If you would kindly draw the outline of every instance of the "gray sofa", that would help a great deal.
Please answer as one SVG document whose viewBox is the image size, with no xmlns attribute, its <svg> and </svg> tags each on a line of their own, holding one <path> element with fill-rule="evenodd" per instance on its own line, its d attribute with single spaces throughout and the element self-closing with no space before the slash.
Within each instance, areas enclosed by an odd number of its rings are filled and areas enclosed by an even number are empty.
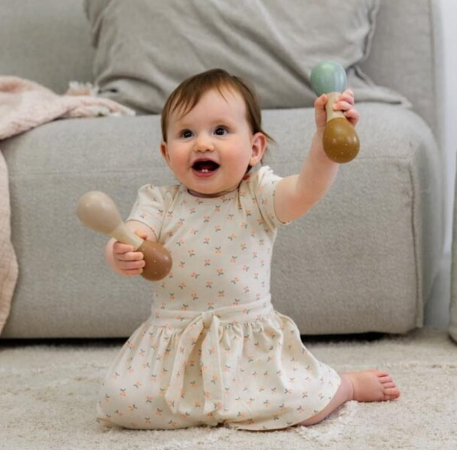
<svg viewBox="0 0 457 450">
<path fill-rule="evenodd" d="M 273 302 L 278 310 L 294 319 L 303 335 L 375 332 L 404 333 L 423 324 L 423 313 L 443 252 L 443 140 L 442 115 L 446 99 L 440 89 L 440 27 L 433 0 L 383 0 L 378 14 L 376 29 L 368 58 L 362 64 L 363 69 L 379 86 L 387 86 L 408 98 L 414 107 L 364 101 L 357 105 L 362 118 L 358 127 L 362 148 L 355 161 L 341 167 L 339 177 L 327 197 L 304 217 L 279 231 L 274 257 L 272 280 Z M 86 230 L 75 217 L 77 199 L 88 190 L 101 190 L 113 197 L 125 218 L 135 200 L 138 187 L 147 182 L 158 184 L 174 182 L 160 155 L 159 116 L 141 115 L 135 117 L 58 120 L 0 143 L 9 170 L 12 211 L 12 241 L 18 257 L 20 273 L 9 318 L 1 338 L 127 337 L 149 314 L 152 285 L 141 278 L 125 279 L 112 273 L 104 262 L 103 250 L 107 237 Z M 0 1 L 0 75 L 15 75 L 31 79 L 63 94 L 71 80 L 91 81 L 94 52 L 90 42 L 89 27 L 80 0 L 21 2 Z M 277 141 L 265 161 L 281 176 L 296 172 L 311 139 L 314 121 L 312 108 L 265 109 L 265 128 Z"/>
</svg>

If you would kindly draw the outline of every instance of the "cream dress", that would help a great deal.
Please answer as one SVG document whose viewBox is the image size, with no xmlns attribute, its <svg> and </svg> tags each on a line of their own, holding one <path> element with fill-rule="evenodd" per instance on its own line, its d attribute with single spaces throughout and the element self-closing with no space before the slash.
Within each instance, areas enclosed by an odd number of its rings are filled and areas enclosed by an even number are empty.
<svg viewBox="0 0 457 450">
<path fill-rule="evenodd" d="M 173 268 L 169 275 L 154 285 L 152 314 L 133 334 L 125 344 L 106 374 L 97 405 L 97 420 L 137 429 L 169 429 L 194 426 L 223 424 L 230 427 L 251 430 L 281 429 L 301 422 L 321 411 L 335 395 L 340 383 L 340 377 L 333 369 L 318 361 L 302 344 L 297 326 L 291 319 L 274 310 L 270 297 L 270 264 L 277 227 L 282 224 L 275 215 L 273 203 L 276 183 L 281 179 L 267 167 L 263 167 L 242 181 L 238 190 L 217 198 L 198 198 L 189 194 L 183 185 L 160 187 L 146 185 L 141 188 L 129 219 L 143 222 L 152 228 L 173 257 Z"/>
</svg>

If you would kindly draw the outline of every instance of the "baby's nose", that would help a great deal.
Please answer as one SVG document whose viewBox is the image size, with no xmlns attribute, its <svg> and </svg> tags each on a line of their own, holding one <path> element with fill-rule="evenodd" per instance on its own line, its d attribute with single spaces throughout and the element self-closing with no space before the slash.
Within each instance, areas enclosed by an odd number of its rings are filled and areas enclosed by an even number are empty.
<svg viewBox="0 0 457 450">
<path fill-rule="evenodd" d="M 214 145 L 211 138 L 210 137 L 205 135 L 206 136 L 199 136 L 195 144 L 195 151 L 200 152 L 213 151 L 214 149 Z"/>
</svg>

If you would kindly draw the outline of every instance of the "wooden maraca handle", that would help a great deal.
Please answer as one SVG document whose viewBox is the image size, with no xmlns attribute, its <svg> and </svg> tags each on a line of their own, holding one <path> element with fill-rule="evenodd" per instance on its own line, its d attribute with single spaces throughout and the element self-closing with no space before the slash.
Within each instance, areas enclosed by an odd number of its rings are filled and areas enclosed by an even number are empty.
<svg viewBox="0 0 457 450">
<path fill-rule="evenodd" d="M 334 61 L 323 61 L 314 67 L 311 73 L 311 82 L 313 89 L 317 95 L 327 94 L 328 100 L 326 105 L 327 121 L 323 136 L 323 147 L 328 157 L 333 161 L 339 163 L 345 163 L 350 161 L 357 156 L 360 146 L 359 138 L 354 128 L 341 111 L 334 111 L 333 106 L 338 96 L 345 90 L 347 81 L 345 69 L 338 63 Z"/>
<path fill-rule="evenodd" d="M 134 246 L 134 251 L 141 251 L 144 255 L 144 259 L 146 264 L 141 275 L 148 280 L 155 281 L 159 280 L 167 276 L 171 269 L 172 261 L 170 253 L 166 250 L 164 246 L 156 242 L 144 240 L 138 236 L 125 225 L 113 200 L 107 195 L 102 192 L 96 191 L 90 191 L 83 195 L 78 202 L 77 214 L 82 223 L 90 229 L 103 233 L 112 237 L 120 242 Z"/>
</svg>

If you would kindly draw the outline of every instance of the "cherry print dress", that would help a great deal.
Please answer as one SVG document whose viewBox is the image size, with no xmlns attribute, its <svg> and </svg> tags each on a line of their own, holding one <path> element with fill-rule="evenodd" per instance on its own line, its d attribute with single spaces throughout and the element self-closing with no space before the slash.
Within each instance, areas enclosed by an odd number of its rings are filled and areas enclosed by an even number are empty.
<svg viewBox="0 0 457 450">
<path fill-rule="evenodd" d="M 263 167 L 242 182 L 237 190 L 216 198 L 199 198 L 191 195 L 183 185 L 160 187 L 146 185 L 141 188 L 129 219 L 143 222 L 153 229 L 158 239 L 171 253 L 174 267 L 166 278 L 154 283 L 152 314 L 129 338 L 108 370 L 101 389 L 97 406 L 97 420 L 135 429 L 169 429 L 203 425 L 215 426 L 221 424 L 230 427 L 251 430 L 281 429 L 301 422 L 320 412 L 334 396 L 340 384 L 340 377 L 334 370 L 317 360 L 302 344 L 297 327 L 293 321 L 273 308 L 270 296 L 270 264 L 276 232 L 281 223 L 275 215 L 273 202 L 276 183 L 281 179 L 267 167 Z"/>
</svg>

